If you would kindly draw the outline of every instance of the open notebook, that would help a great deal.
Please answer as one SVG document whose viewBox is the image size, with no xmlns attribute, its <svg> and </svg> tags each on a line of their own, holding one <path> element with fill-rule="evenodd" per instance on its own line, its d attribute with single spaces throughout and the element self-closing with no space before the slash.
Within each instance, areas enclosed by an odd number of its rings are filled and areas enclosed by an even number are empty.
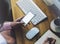
<svg viewBox="0 0 60 44">
<path fill-rule="evenodd" d="M 37 40 L 34 44 L 43 44 L 45 40 L 49 37 L 50 38 L 51 37 L 55 39 L 56 39 L 56 43 L 54 44 L 60 44 L 60 38 L 57 37 L 59 36 L 56 36 L 53 32 L 52 33 L 49 29 L 42 37 Z"/>
</svg>

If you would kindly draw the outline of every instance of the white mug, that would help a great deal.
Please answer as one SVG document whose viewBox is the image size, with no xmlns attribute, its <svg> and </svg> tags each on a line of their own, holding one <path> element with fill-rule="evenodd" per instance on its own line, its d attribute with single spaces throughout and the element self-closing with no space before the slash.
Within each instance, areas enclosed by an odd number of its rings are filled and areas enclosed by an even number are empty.
<svg viewBox="0 0 60 44">
<path fill-rule="evenodd" d="M 53 20 L 52 21 L 50 25 L 51 29 L 55 32 L 56 32 L 60 33 L 60 18 L 57 18 Z"/>
</svg>

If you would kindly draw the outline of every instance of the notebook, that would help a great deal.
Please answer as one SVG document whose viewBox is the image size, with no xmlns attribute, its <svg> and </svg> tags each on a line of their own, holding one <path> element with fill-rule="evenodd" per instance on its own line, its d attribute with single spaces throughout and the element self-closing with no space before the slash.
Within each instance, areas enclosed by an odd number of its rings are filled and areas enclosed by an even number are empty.
<svg viewBox="0 0 60 44">
<path fill-rule="evenodd" d="M 60 44 L 60 38 L 57 37 L 59 36 L 56 36 L 53 32 L 52 33 L 49 29 L 42 37 L 37 40 L 34 44 L 43 44 L 45 40 L 49 37 L 49 38 L 53 38 L 56 39 L 56 43 L 54 44 Z"/>
</svg>

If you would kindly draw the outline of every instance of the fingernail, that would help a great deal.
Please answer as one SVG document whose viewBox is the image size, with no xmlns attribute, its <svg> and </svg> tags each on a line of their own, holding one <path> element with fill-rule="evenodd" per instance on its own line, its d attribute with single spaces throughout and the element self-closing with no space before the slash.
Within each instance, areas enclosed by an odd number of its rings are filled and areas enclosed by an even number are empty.
<svg viewBox="0 0 60 44">
<path fill-rule="evenodd" d="M 24 23 L 21 19 L 20 23 Z"/>
</svg>

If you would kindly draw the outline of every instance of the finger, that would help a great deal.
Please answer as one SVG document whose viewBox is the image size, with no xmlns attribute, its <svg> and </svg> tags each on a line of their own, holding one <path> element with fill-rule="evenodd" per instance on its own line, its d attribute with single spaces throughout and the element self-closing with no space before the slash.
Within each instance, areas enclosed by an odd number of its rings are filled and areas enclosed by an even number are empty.
<svg viewBox="0 0 60 44">
<path fill-rule="evenodd" d="M 7 30 L 0 33 L 3 34 L 4 34 L 9 36 L 11 31 L 12 30 Z"/>
<path fill-rule="evenodd" d="M 48 42 L 49 44 L 48 38 L 43 42 L 46 43 Z"/>
<path fill-rule="evenodd" d="M 23 25 L 25 23 L 21 22 L 11 22 L 10 26 L 11 25 L 12 26 L 19 25 Z"/>
<path fill-rule="evenodd" d="M 14 27 L 14 26 L 19 24 L 20 25 L 22 26 L 24 24 L 20 22 L 6 22 L 3 24 L 3 28 L 2 26 L 1 31 L 13 29 L 11 28 Z"/>
<path fill-rule="evenodd" d="M 54 39 L 51 43 L 51 44 L 55 44 L 56 40 Z"/>
<path fill-rule="evenodd" d="M 24 17 L 24 16 L 20 18 L 18 18 L 14 21 L 16 22 L 20 22 Z"/>
<path fill-rule="evenodd" d="M 43 44 L 49 44 L 49 41 L 46 39 Z"/>
<path fill-rule="evenodd" d="M 11 25 L 12 29 L 17 29 L 25 27 L 24 26 L 23 24 L 25 23 L 16 22 L 12 22 Z"/>
<path fill-rule="evenodd" d="M 1 32 L 2 36 L 3 35 L 7 42 L 7 43 L 11 44 L 9 43 L 14 43 L 15 42 L 14 37 L 13 39 L 10 35 L 10 30 L 6 31 Z"/>
<path fill-rule="evenodd" d="M 45 42 L 48 42 L 48 39 L 50 38 L 46 38 Z"/>
</svg>

